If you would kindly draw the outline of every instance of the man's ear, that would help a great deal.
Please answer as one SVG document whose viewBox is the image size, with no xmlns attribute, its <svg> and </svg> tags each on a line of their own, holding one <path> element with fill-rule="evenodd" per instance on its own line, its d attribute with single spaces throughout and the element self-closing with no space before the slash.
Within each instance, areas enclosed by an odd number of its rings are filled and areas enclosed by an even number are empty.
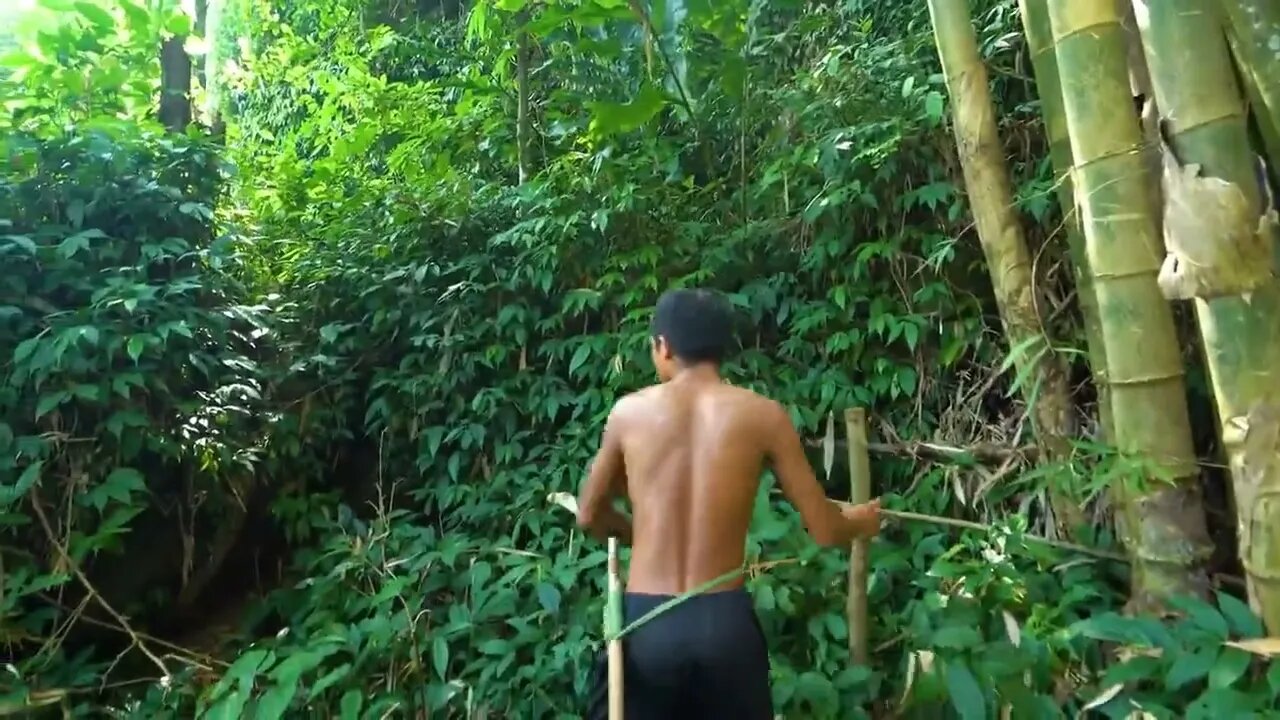
<svg viewBox="0 0 1280 720">
<path fill-rule="evenodd" d="M 669 360 L 671 356 L 670 347 L 664 336 L 658 335 L 652 339 L 653 347 L 657 355 L 665 360 Z"/>
</svg>

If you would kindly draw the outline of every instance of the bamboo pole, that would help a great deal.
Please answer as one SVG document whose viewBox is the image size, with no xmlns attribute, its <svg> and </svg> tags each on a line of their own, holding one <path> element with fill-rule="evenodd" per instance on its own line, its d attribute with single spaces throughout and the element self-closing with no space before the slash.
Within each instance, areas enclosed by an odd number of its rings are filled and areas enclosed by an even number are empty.
<svg viewBox="0 0 1280 720">
<path fill-rule="evenodd" d="M 979 53 L 967 0 L 928 0 L 938 54 L 951 100 L 953 128 L 966 188 L 979 239 L 986 260 L 1002 324 L 1019 377 L 1029 378 L 1021 390 L 1030 411 L 1037 442 L 1051 461 L 1064 459 L 1071 453 L 1067 426 L 1071 406 L 1066 374 L 1061 357 L 1056 354 L 1038 313 L 1031 255 L 1015 211 L 1011 182 L 1000 144 L 987 72 Z M 1083 512 L 1071 494 L 1054 491 L 1050 495 L 1056 523 L 1068 535 L 1083 522 Z"/>
<path fill-rule="evenodd" d="M 1128 69 L 1128 47 L 1115 0 L 1049 0 L 1048 5 L 1074 165 L 1072 169 L 1101 323 L 1114 428 L 1111 440 L 1124 455 L 1141 461 L 1142 481 L 1124 480 L 1113 489 L 1119 504 L 1118 525 L 1133 562 L 1132 593 L 1135 610 L 1158 607 L 1171 596 L 1186 594 L 1208 595 L 1209 580 L 1205 565 L 1212 550 L 1205 519 L 1185 393 L 1184 371 L 1172 313 L 1157 281 L 1161 258 L 1156 211 L 1151 202 L 1150 177 L 1142 153 L 1143 137 L 1133 105 Z"/>
<path fill-rule="evenodd" d="M 865 666 L 869 661 L 868 642 L 868 602 L 867 593 L 869 562 L 869 543 L 865 538 L 853 541 L 851 552 L 846 609 L 847 614 L 849 651 L 852 662 L 856 665 Z M 844 411 L 847 437 L 847 452 L 850 480 L 850 502 L 855 505 L 869 502 L 871 497 L 871 483 L 869 451 L 867 445 L 866 414 L 863 408 L 851 408 Z"/>
<path fill-rule="evenodd" d="M 1263 439 L 1265 422 L 1280 414 L 1280 327 L 1280 286 L 1271 269 L 1274 217 L 1263 206 L 1241 90 L 1237 85 L 1225 36 L 1222 10 L 1214 0 L 1160 0 L 1147 6 L 1140 2 L 1139 23 L 1152 72 L 1153 86 L 1171 147 L 1165 151 L 1165 244 L 1184 270 L 1171 271 L 1169 287 L 1185 291 L 1172 299 L 1193 298 L 1221 428 L 1220 435 L 1230 463 L 1238 519 L 1240 556 L 1249 584 L 1250 601 L 1272 634 L 1280 633 L 1280 531 L 1276 532 L 1275 496 L 1280 490 L 1280 465 L 1275 464 L 1280 438 Z"/>
<path fill-rule="evenodd" d="M 1250 79 L 1257 83 L 1257 90 L 1263 107 L 1256 108 L 1260 124 L 1268 124 L 1273 128 L 1280 128 L 1280 5 L 1273 0 L 1219 0 L 1229 22 L 1231 33 L 1238 45 L 1242 68 Z M 1271 162 L 1280 166 L 1280 157 L 1271 157 Z"/>
<path fill-rule="evenodd" d="M 1103 437 L 1111 437 L 1113 422 L 1110 411 L 1109 386 L 1105 376 L 1107 366 L 1096 297 L 1088 264 L 1084 237 L 1075 203 L 1071 169 L 1074 164 L 1067 126 L 1057 59 L 1054 49 L 1046 0 L 1019 0 L 1020 12 L 1025 33 L 1056 181 L 1057 195 L 1062 213 L 1079 306 L 1081 310 L 1089 364 L 1098 398 L 1098 414 Z"/>
<path fill-rule="evenodd" d="M 605 634 L 608 639 L 608 707 L 610 720 L 624 720 L 624 687 L 622 641 L 618 636 L 622 629 L 622 586 L 619 568 L 618 542 L 616 537 L 609 537 L 608 542 L 608 593 L 606 605 Z"/>
</svg>

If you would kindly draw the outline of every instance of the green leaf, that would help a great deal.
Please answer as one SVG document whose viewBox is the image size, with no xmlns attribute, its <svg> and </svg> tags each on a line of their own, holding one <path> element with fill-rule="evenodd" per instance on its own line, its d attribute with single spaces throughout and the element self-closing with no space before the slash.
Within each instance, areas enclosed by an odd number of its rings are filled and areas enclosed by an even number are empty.
<svg viewBox="0 0 1280 720">
<path fill-rule="evenodd" d="M 37 404 L 35 414 L 35 419 L 38 420 L 59 407 L 64 402 L 70 399 L 70 393 L 63 391 L 56 391 L 47 393 L 41 395 Z"/>
<path fill-rule="evenodd" d="M 558 589 L 553 585 L 547 582 L 543 582 L 538 584 L 536 589 L 539 602 L 546 611 L 553 614 L 557 612 L 560 606 L 561 600 L 561 595 Z"/>
<path fill-rule="evenodd" d="M 308 695 L 308 703 L 321 696 L 325 691 L 343 679 L 350 673 L 352 666 L 350 663 L 344 663 L 338 667 L 331 670 L 319 679 L 310 689 Z"/>
<path fill-rule="evenodd" d="M 1166 685 L 1171 690 L 1177 690 L 1188 683 L 1202 679 L 1208 675 L 1219 655 L 1217 647 L 1179 654 L 1170 668 L 1166 677 Z"/>
<path fill-rule="evenodd" d="M 1252 656 L 1245 651 L 1232 647 L 1225 647 L 1209 673 L 1209 685 L 1211 689 L 1220 689 L 1228 687 L 1237 681 L 1247 670 L 1252 660 Z"/>
<path fill-rule="evenodd" d="M 11 503 L 23 497 L 33 488 L 40 478 L 43 466 L 43 461 L 37 461 L 26 468 L 12 488 L 0 486 L 0 499 L 5 504 Z"/>
<path fill-rule="evenodd" d="M 64 259 L 69 259 L 81 250 L 88 250 L 90 246 L 89 240 L 106 237 L 104 232 L 95 228 L 91 228 L 72 235 L 67 237 L 59 244 L 58 249 L 60 256 Z"/>
<path fill-rule="evenodd" d="M 596 137 L 608 136 L 633 131 L 642 127 L 655 117 L 666 105 L 666 97 L 656 85 L 646 84 L 633 100 L 625 103 L 597 102 L 588 102 L 587 106 L 592 116 L 588 129 L 590 134 Z"/>
<path fill-rule="evenodd" d="M 946 663 L 944 670 L 946 686 L 952 705 L 963 720 L 985 720 L 986 716 L 985 696 L 974 675 L 962 661 L 954 660 Z"/>
<path fill-rule="evenodd" d="M 1219 641 L 1226 641 L 1230 635 L 1230 630 L 1226 619 L 1214 606 L 1200 599 L 1192 597 L 1181 596 L 1170 598 L 1170 605 L 1186 614 L 1190 625 Z"/>
<path fill-rule="evenodd" d="M 972 627 L 965 625 L 950 625 L 940 629 L 931 636 L 932 646 L 939 648 L 960 649 L 975 647 L 982 643 L 982 637 L 978 631 Z"/>
<path fill-rule="evenodd" d="M 926 116 L 932 123 L 937 124 L 942 121 L 945 107 L 944 97 L 939 91 L 929 91 L 925 97 L 925 108 Z"/>
<path fill-rule="evenodd" d="M 187 13 L 176 9 L 169 17 L 165 23 L 165 30 L 170 33 L 176 36 L 185 36 L 190 34 L 192 29 L 192 19 Z"/>
<path fill-rule="evenodd" d="M 142 474 L 133 468 L 125 467 L 119 467 L 112 471 L 102 483 L 103 492 L 110 498 L 114 499 L 124 504 L 128 504 L 133 492 L 145 490 L 145 482 Z"/>
<path fill-rule="evenodd" d="M 360 711 L 363 705 L 363 698 L 360 690 L 355 689 L 351 689 L 344 694 L 340 702 L 340 714 L 341 720 L 359 720 L 360 715 Z"/>
<path fill-rule="evenodd" d="M 14 365 L 21 364 L 31 357 L 35 349 L 40 341 L 40 337 L 33 337 L 25 340 L 18 344 L 14 351 L 13 358 Z"/>
<path fill-rule="evenodd" d="M 95 13 L 98 17 L 97 24 L 109 26 L 115 23 L 107 12 L 93 3 L 82 2 L 77 4 L 77 9 L 92 21 Z M 85 203 L 78 198 L 68 204 L 66 211 L 67 216 L 74 228 L 80 228 L 83 224 L 85 213 Z"/>
<path fill-rule="evenodd" d="M 1250 639 L 1262 637 L 1264 633 L 1263 625 L 1247 604 L 1230 595 L 1218 590 L 1217 597 L 1220 609 L 1235 634 L 1241 637 Z"/>
<path fill-rule="evenodd" d="M 145 347 L 145 340 L 143 335 L 133 335 L 128 341 L 126 349 L 127 353 L 131 359 L 137 362 L 141 355 Z"/>
<path fill-rule="evenodd" d="M 433 666 L 438 676 L 443 680 L 445 679 L 449 658 L 449 651 L 447 641 L 442 635 L 436 635 L 433 641 L 432 652 Z"/>
<path fill-rule="evenodd" d="M 0 236 L 0 239 L 6 240 L 33 255 L 37 253 L 37 246 L 28 236 L 22 235 L 7 235 L 5 236 Z"/>
<path fill-rule="evenodd" d="M 578 347 L 571 359 L 569 367 L 569 375 L 574 376 L 576 372 L 586 361 L 590 355 L 591 347 L 584 343 Z"/>
</svg>

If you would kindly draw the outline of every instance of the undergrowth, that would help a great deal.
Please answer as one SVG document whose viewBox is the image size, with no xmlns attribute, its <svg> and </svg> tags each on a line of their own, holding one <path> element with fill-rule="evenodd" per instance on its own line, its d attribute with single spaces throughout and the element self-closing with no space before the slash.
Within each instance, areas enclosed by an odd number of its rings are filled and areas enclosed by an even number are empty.
<svg viewBox="0 0 1280 720">
<path fill-rule="evenodd" d="M 577 717 L 598 646 L 605 555 L 546 500 L 549 492 L 575 492 L 612 401 L 652 380 L 646 353 L 648 308 L 666 287 L 701 284 L 726 290 L 742 315 L 741 349 L 726 375 L 788 405 L 834 498 L 844 495 L 843 463 L 830 460 L 833 419 L 846 407 L 867 407 L 879 438 L 1020 447 L 1030 439 L 1009 381 L 998 372 L 1003 346 L 944 123 L 946 108 L 923 13 L 914 3 L 702 4 L 655 13 L 649 42 L 625 3 L 481 3 L 461 19 L 355 2 L 230 3 L 225 27 L 249 28 L 224 73 L 226 138 L 164 132 L 146 116 L 159 79 L 152 49 L 184 22 L 134 3 L 101 1 L 39 16 L 42 30 L 9 59 L 0 194 L 0 555 L 5 571 L 0 613 L 7 665 L 0 673 L 0 714 L 38 707 L 76 717 Z M 1229 594 L 1176 620 L 1120 617 L 1124 563 L 1037 543 L 1048 483 L 1096 492 L 1125 468 L 1085 443 L 1070 464 L 1029 470 L 1022 455 L 877 458 L 875 480 L 889 507 L 989 522 L 986 532 L 919 523 L 893 524 L 871 548 L 871 666 L 849 664 L 844 606 L 847 554 L 817 550 L 766 479 L 749 542 L 750 588 L 770 643 L 776 706 L 784 717 L 1066 717 L 1089 708 L 1113 717 L 1273 714 L 1278 693 L 1254 616 Z M 1028 226 L 1055 226 L 1012 2 L 985 3 L 982 47 L 994 67 Z M 531 178 L 519 184 L 514 93 L 531 97 Z M 522 29 L 532 38 L 530 85 L 518 90 L 512 68 Z M 1073 308 L 1064 302 L 1052 324 L 1074 334 Z M 1044 263 L 1043 283 L 1062 283 L 1061 261 Z M 1040 231 L 1046 257 L 1062 258 L 1057 238 Z"/>
</svg>

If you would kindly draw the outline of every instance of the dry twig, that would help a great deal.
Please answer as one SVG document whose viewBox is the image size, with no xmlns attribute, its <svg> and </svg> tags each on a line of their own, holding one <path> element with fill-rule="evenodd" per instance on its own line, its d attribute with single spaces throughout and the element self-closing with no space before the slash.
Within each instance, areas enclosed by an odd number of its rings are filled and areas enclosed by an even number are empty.
<svg viewBox="0 0 1280 720">
<path fill-rule="evenodd" d="M 170 673 L 162 660 L 150 650 L 130 624 L 97 590 L 57 537 L 33 489 L 30 496 L 32 507 L 43 529 L 47 539 L 54 547 L 62 561 L 69 567 L 86 591 L 118 624 L 119 628 L 129 636 L 133 647 L 137 647 L 161 672 L 163 677 L 169 677 Z"/>
</svg>

